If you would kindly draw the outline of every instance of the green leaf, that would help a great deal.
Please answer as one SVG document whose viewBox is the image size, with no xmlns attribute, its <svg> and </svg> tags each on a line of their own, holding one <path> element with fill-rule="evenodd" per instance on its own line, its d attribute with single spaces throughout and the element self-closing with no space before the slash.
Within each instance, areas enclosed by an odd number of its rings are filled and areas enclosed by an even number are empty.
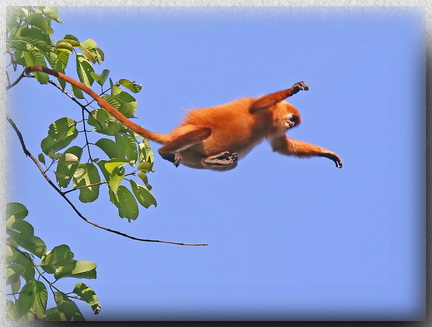
<svg viewBox="0 0 432 327">
<path fill-rule="evenodd" d="M 24 27 L 20 29 L 19 38 L 19 42 L 24 42 L 31 45 L 46 54 L 50 51 L 51 45 L 51 41 L 49 35 L 38 28 Z"/>
<path fill-rule="evenodd" d="M 34 229 L 32 225 L 26 221 L 22 220 L 15 220 L 15 222 L 13 218 L 11 218 L 7 220 L 7 226 L 8 232 L 14 231 L 13 232 L 23 236 L 26 237 L 26 236 L 30 237 L 34 235 Z"/>
<path fill-rule="evenodd" d="M 98 74 L 94 72 L 92 73 L 91 74 L 95 81 L 102 86 L 105 82 L 107 79 L 109 75 L 109 70 L 105 69 L 106 70 L 103 70 L 101 74 Z"/>
<path fill-rule="evenodd" d="M 89 39 L 81 43 L 80 46 L 88 60 L 94 63 L 96 62 L 100 64 L 103 59 L 104 59 L 104 55 L 102 51 L 98 48 L 96 43 L 93 39 Z"/>
<path fill-rule="evenodd" d="M 116 136 L 115 134 L 115 139 L 118 146 L 121 150 L 121 158 L 125 158 L 132 166 L 136 163 L 138 157 L 137 146 L 135 139 L 135 138 L 128 134 L 124 134 L 124 135 L 117 134 Z"/>
<path fill-rule="evenodd" d="M 62 154 L 63 153 L 55 153 L 51 150 L 47 155 L 53 160 L 57 160 L 61 158 Z"/>
<path fill-rule="evenodd" d="M 92 110 L 92 115 L 88 119 L 88 124 L 95 127 L 96 131 L 103 134 L 113 136 L 123 131 L 126 131 L 127 129 L 125 126 L 110 115 L 109 115 L 107 111 L 103 109 L 98 109 L 93 111 Z"/>
<path fill-rule="evenodd" d="M 146 173 L 142 171 L 141 172 L 136 175 L 144 182 L 144 183 L 148 190 L 151 190 L 152 188 L 152 187 L 149 183 L 148 181 L 148 177 Z"/>
<path fill-rule="evenodd" d="M 127 117 L 133 117 L 134 114 L 137 109 L 138 105 L 137 104 L 136 99 L 129 94 L 125 92 L 121 92 L 115 95 L 105 95 L 103 98 L 112 106 L 117 110 Z"/>
<path fill-rule="evenodd" d="M 120 84 L 114 84 L 112 80 L 110 79 L 109 78 L 111 90 L 111 95 L 114 96 L 119 94 L 119 93 L 123 92 L 122 90 L 118 85 Z"/>
<path fill-rule="evenodd" d="M 137 169 L 144 172 L 149 172 L 153 171 L 153 164 L 149 162 L 142 162 L 138 165 Z"/>
<path fill-rule="evenodd" d="M 97 163 L 97 164 L 101 171 L 104 177 L 105 181 L 108 181 L 110 177 L 110 173 L 106 170 L 104 165 L 105 165 L 107 161 L 105 160 L 99 160 Z"/>
<path fill-rule="evenodd" d="M 61 21 L 58 17 L 58 10 L 55 8 L 57 7 L 49 6 L 45 6 L 42 11 L 46 15 L 50 18 L 59 23 L 61 23 Z"/>
<path fill-rule="evenodd" d="M 80 89 L 74 85 L 71 85 L 74 96 L 79 99 L 84 99 L 84 95 L 81 89 Z"/>
<path fill-rule="evenodd" d="M 93 262 L 80 260 L 76 262 L 76 266 L 75 267 L 72 271 L 71 273 L 71 277 L 79 278 L 94 279 L 97 277 L 96 271 L 97 265 Z"/>
<path fill-rule="evenodd" d="M 87 39 L 87 40 L 83 42 L 81 42 L 80 46 L 82 47 L 80 48 L 87 49 L 95 49 L 97 48 L 97 44 L 95 40 L 91 39 Z"/>
<path fill-rule="evenodd" d="M 93 84 L 94 80 L 92 76 L 91 75 L 92 72 L 94 72 L 93 68 L 89 61 L 84 57 L 84 55 L 78 53 L 76 56 L 76 66 L 77 72 L 79 79 L 82 83 L 88 87 L 89 87 Z"/>
<path fill-rule="evenodd" d="M 43 154 L 44 153 L 40 153 L 38 156 L 38 160 L 43 164 L 45 165 L 46 164 L 45 157 Z"/>
<path fill-rule="evenodd" d="M 9 300 L 6 300 L 6 309 L 7 319 L 15 321 L 19 319 L 18 314 L 18 307 L 17 303 L 15 303 Z"/>
<path fill-rule="evenodd" d="M 134 181 L 130 180 L 131 187 L 134 194 L 139 203 L 146 208 L 148 208 L 152 205 L 157 206 L 157 202 L 155 197 L 153 195 L 148 189 L 143 186 L 138 184 Z"/>
<path fill-rule="evenodd" d="M 100 312 L 101 308 L 100 304 L 96 295 L 92 288 L 81 282 L 75 285 L 73 292 L 79 296 L 79 297 L 90 305 L 94 313 L 94 314 L 98 314 Z"/>
<path fill-rule="evenodd" d="M 42 140 L 41 145 L 42 150 L 45 154 L 49 155 L 50 152 L 56 152 L 70 144 L 77 136 L 78 132 L 76 128 L 76 123 L 73 119 L 64 117 L 56 121 L 49 126 L 48 136 Z"/>
<path fill-rule="evenodd" d="M 7 233 L 9 234 L 11 239 L 18 245 L 26 249 L 39 257 L 40 257 L 44 254 L 46 250 L 46 246 L 44 242 L 38 237 L 34 236 L 34 230 L 31 224 L 25 221 L 20 219 L 16 220 L 15 217 L 10 217 L 7 221 L 6 225 L 7 229 Z"/>
<path fill-rule="evenodd" d="M 68 264 L 59 267 L 54 274 L 55 279 L 59 279 L 65 277 L 83 278 L 90 279 L 96 279 L 96 263 L 89 261 L 78 261 L 74 260 L 74 261 Z"/>
<path fill-rule="evenodd" d="M 12 293 L 18 293 L 20 291 L 21 287 L 21 279 L 18 279 L 16 282 L 11 285 L 11 289 Z"/>
<path fill-rule="evenodd" d="M 34 66 L 32 65 L 41 66 L 46 66 L 45 59 L 43 55 L 39 52 L 35 50 L 31 50 L 27 51 L 24 51 L 23 54 L 26 66 Z M 44 84 L 48 83 L 49 79 L 48 75 L 44 73 L 38 72 L 33 72 L 34 75 L 40 84 Z"/>
<path fill-rule="evenodd" d="M 96 59 L 88 49 L 84 49 L 83 51 L 85 56 L 90 62 L 94 64 L 95 62 L 96 64 Z"/>
<path fill-rule="evenodd" d="M 105 161 L 103 166 L 110 175 L 113 171 L 115 169 L 119 167 L 122 167 L 128 163 L 129 162 L 123 161 Z"/>
<path fill-rule="evenodd" d="M 6 284 L 9 285 L 16 283 L 19 279 L 22 273 L 24 272 L 25 268 L 19 264 L 13 263 L 9 265 L 7 265 L 6 270 Z"/>
<path fill-rule="evenodd" d="M 57 41 L 60 42 L 65 42 L 69 44 L 73 47 L 79 47 L 80 45 L 79 41 L 73 39 L 69 39 L 65 37 L 64 39 Z"/>
<path fill-rule="evenodd" d="M 38 319 L 41 319 L 45 317 L 45 311 L 47 304 L 48 295 L 46 287 L 42 282 L 38 281 L 36 281 L 35 289 L 34 302 L 32 308 Z"/>
<path fill-rule="evenodd" d="M 57 307 L 55 307 L 48 309 L 45 313 L 45 318 L 42 320 L 49 321 L 59 321 L 61 320 L 59 312 Z"/>
<path fill-rule="evenodd" d="M 95 127 L 97 132 L 102 133 L 108 126 L 108 122 L 110 118 L 108 113 L 103 109 L 96 109 L 98 110 L 93 110 L 89 116 L 87 122 L 88 124 Z"/>
<path fill-rule="evenodd" d="M 105 54 L 104 56 L 104 52 L 99 48 L 96 48 L 97 56 L 98 60 L 99 58 L 99 63 L 104 60 Z"/>
<path fill-rule="evenodd" d="M 21 317 L 31 309 L 35 301 L 35 297 L 37 281 L 33 280 L 26 283 L 21 290 L 19 297 L 16 303 L 17 303 L 18 307 L 18 316 Z"/>
<path fill-rule="evenodd" d="M 27 282 L 31 280 L 34 280 L 35 271 L 34 264 L 32 257 L 27 253 L 22 251 L 20 252 L 13 250 L 16 251 L 15 262 L 24 268 L 24 270 L 21 274 L 21 275 L 26 281 Z"/>
<path fill-rule="evenodd" d="M 66 245 L 65 244 L 54 247 L 51 251 L 50 251 L 46 253 L 41 262 L 41 267 L 52 265 L 50 266 L 61 266 L 69 264 L 74 261 L 74 255 L 70 248 Z"/>
<path fill-rule="evenodd" d="M 63 39 L 68 41 L 70 43 L 75 47 L 79 47 L 80 46 L 80 42 L 79 42 L 78 38 L 73 35 L 69 34 L 68 34 L 66 35 L 65 35 Z"/>
<path fill-rule="evenodd" d="M 91 163 L 82 163 L 78 165 L 78 167 L 73 178 L 74 184 L 73 184 L 75 188 L 98 183 L 100 182 L 100 177 L 97 169 L 95 165 Z M 84 203 L 91 202 L 97 199 L 99 195 L 99 191 L 100 185 L 95 185 L 87 187 L 80 188 L 79 193 L 80 191 L 79 200 Z"/>
<path fill-rule="evenodd" d="M 82 153 L 82 148 L 77 146 L 73 146 L 66 150 L 58 162 L 56 172 L 56 177 L 57 183 L 60 188 L 64 188 L 68 186 L 79 164 Z"/>
<path fill-rule="evenodd" d="M 142 88 L 142 85 L 137 85 L 135 81 L 131 81 L 126 79 L 120 79 L 118 83 L 126 88 L 131 91 L 131 92 L 136 93 L 140 92 Z"/>
<path fill-rule="evenodd" d="M 126 128 L 122 123 L 121 123 L 117 121 L 109 121 L 107 125 L 107 129 L 103 132 L 105 132 L 105 134 L 112 136 L 117 134 L 127 129 Z"/>
<path fill-rule="evenodd" d="M 7 204 L 6 205 L 6 218 L 8 219 L 12 217 L 14 217 L 16 221 L 17 220 L 23 219 L 28 215 L 28 211 L 26 207 L 20 203 L 16 202 L 11 202 Z"/>
<path fill-rule="evenodd" d="M 18 307 L 18 316 L 21 317 L 25 315 L 31 311 L 36 317 L 40 319 L 44 317 L 47 301 L 48 296 L 46 287 L 43 283 L 39 281 L 31 280 L 26 283 L 21 290 L 19 297 L 17 301 Z"/>
<path fill-rule="evenodd" d="M 110 200 L 117 206 L 120 218 L 126 218 L 130 221 L 131 219 L 135 220 L 138 216 L 139 211 L 136 199 L 130 191 L 124 186 L 120 186 L 116 197 L 110 190 Z"/>
<path fill-rule="evenodd" d="M 6 263 L 8 264 L 12 264 L 10 263 L 16 262 L 16 259 L 18 252 L 8 244 L 6 244 Z"/>
<path fill-rule="evenodd" d="M 6 300 L 6 309 L 7 319 L 16 321 L 17 319 L 18 321 L 18 305 L 15 303 L 9 300 Z"/>
<path fill-rule="evenodd" d="M 49 55 L 47 59 L 52 69 L 56 70 L 56 71 L 64 73 L 66 67 L 68 63 L 69 57 L 69 53 L 62 51 L 50 51 Z M 66 83 L 63 79 L 58 78 L 59 83 L 63 89 L 65 89 Z"/>
<path fill-rule="evenodd" d="M 24 52 L 28 50 L 22 51 L 24 50 L 19 50 L 17 49 L 13 54 L 13 60 L 18 64 L 24 66 L 26 66 L 26 63 L 24 57 Z"/>
<path fill-rule="evenodd" d="M 76 304 L 71 300 L 70 300 L 66 294 L 56 291 L 58 292 L 54 292 L 55 303 L 57 304 L 58 315 L 59 315 L 61 321 L 83 321 L 85 320 Z"/>
<path fill-rule="evenodd" d="M 110 139 L 105 138 L 101 138 L 94 144 L 97 146 L 103 151 L 104 151 L 107 156 L 111 159 L 124 159 L 124 156 L 122 156 L 122 150 L 118 144 L 112 140 Z"/>
<path fill-rule="evenodd" d="M 26 249 L 40 258 L 44 254 L 46 250 L 46 246 L 43 240 L 36 236 L 33 236 L 26 239 L 25 239 L 14 237 L 14 240 L 22 247 Z"/>
<path fill-rule="evenodd" d="M 108 185 L 109 185 L 109 189 L 116 195 L 117 195 L 118 189 L 124 178 L 125 174 L 125 169 L 123 168 L 115 168 L 112 172 L 109 178 Z"/>
<path fill-rule="evenodd" d="M 139 162 L 143 162 L 144 161 L 152 163 L 154 162 L 154 155 L 150 147 L 150 144 L 148 140 L 144 138 L 141 137 L 142 143 L 139 143 L 138 146 L 140 151 L 139 152 Z"/>
<path fill-rule="evenodd" d="M 58 41 L 55 46 L 56 50 L 61 51 L 63 51 L 67 53 L 73 53 L 73 46 L 69 42 L 62 40 L 60 41 Z"/>
<path fill-rule="evenodd" d="M 67 245 L 61 245 L 56 247 L 51 251 L 50 251 L 44 256 L 40 265 L 45 272 L 50 273 L 54 273 L 54 278 L 59 279 L 64 277 L 87 278 L 96 278 L 96 264 L 92 262 L 88 261 L 78 261 L 74 259 L 74 255 L 70 249 Z"/>
<path fill-rule="evenodd" d="M 41 14 L 37 13 L 32 13 L 28 18 L 27 23 L 28 25 L 32 25 L 38 28 L 43 32 L 50 36 L 53 34 L 53 30 L 51 26 L 51 21 L 49 17 L 45 17 Z"/>
</svg>

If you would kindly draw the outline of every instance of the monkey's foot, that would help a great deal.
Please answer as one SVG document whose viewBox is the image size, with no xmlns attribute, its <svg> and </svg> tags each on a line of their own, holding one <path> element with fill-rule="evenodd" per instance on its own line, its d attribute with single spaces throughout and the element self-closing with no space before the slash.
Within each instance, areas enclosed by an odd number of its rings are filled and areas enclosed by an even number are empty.
<svg viewBox="0 0 432 327">
<path fill-rule="evenodd" d="M 238 160 L 238 156 L 237 153 L 232 153 L 228 151 L 226 151 L 219 154 L 207 157 L 202 160 L 203 165 L 207 167 L 208 168 L 216 170 L 227 170 L 235 168 L 237 165 Z"/>
<path fill-rule="evenodd" d="M 177 167 L 178 167 L 181 161 L 181 156 L 179 154 L 167 153 L 159 153 L 163 159 L 167 160 L 171 162 Z"/>
</svg>

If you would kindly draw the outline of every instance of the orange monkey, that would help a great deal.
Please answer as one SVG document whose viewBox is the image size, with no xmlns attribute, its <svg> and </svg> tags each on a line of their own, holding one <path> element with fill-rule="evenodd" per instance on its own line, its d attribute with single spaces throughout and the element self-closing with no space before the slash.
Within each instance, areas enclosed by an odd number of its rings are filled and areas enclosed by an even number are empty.
<svg viewBox="0 0 432 327">
<path fill-rule="evenodd" d="M 169 134 L 162 134 L 149 131 L 134 123 L 115 109 L 96 93 L 86 86 L 66 75 L 42 66 L 32 66 L 26 68 L 24 73 L 28 74 L 33 71 L 43 72 L 62 79 L 76 86 L 96 100 L 98 104 L 129 128 L 139 135 L 164 145 L 159 150 L 160 156 L 178 166 L 180 163 L 191 168 L 225 171 L 235 168 L 239 158 L 243 157 L 265 138 L 269 140 L 274 151 L 286 155 L 293 155 L 299 157 L 325 157 L 333 160 L 338 168 L 342 168 L 342 160 L 337 154 L 322 147 L 304 142 L 288 138 L 285 134 L 288 130 L 300 124 L 301 120 L 300 115 L 296 108 L 284 100 L 302 90 L 308 90 L 308 86 L 303 82 L 295 83 L 291 88 L 256 98 L 242 98 L 222 105 L 200 109 L 195 109 L 188 112 L 183 122 Z"/>
</svg>

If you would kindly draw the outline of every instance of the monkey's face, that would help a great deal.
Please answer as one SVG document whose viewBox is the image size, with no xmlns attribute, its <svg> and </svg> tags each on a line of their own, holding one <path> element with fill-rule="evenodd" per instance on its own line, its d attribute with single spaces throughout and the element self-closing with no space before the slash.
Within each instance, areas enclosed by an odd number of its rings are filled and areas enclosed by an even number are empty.
<svg viewBox="0 0 432 327">
<path fill-rule="evenodd" d="M 288 130 L 294 127 L 299 125 L 301 121 L 301 118 L 299 113 L 295 107 L 290 104 L 286 101 L 282 101 L 280 104 L 281 106 L 284 125 L 285 129 Z"/>
</svg>

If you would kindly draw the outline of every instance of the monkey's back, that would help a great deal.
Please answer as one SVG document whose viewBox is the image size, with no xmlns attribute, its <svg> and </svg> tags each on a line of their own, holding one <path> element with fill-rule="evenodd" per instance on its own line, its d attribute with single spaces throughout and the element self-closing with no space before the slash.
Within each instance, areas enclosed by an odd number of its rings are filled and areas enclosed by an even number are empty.
<svg viewBox="0 0 432 327">
<path fill-rule="evenodd" d="M 249 109 L 255 98 L 242 98 L 222 105 L 205 108 L 196 109 L 188 111 L 183 123 L 181 126 L 192 125 L 202 127 L 206 127 L 211 129 L 211 135 L 200 144 L 192 147 L 190 151 L 202 151 L 204 155 L 211 155 L 226 151 L 234 152 L 238 153 L 240 157 L 245 155 L 258 143 L 262 140 L 265 135 L 262 126 L 262 116 L 249 113 Z"/>
</svg>

